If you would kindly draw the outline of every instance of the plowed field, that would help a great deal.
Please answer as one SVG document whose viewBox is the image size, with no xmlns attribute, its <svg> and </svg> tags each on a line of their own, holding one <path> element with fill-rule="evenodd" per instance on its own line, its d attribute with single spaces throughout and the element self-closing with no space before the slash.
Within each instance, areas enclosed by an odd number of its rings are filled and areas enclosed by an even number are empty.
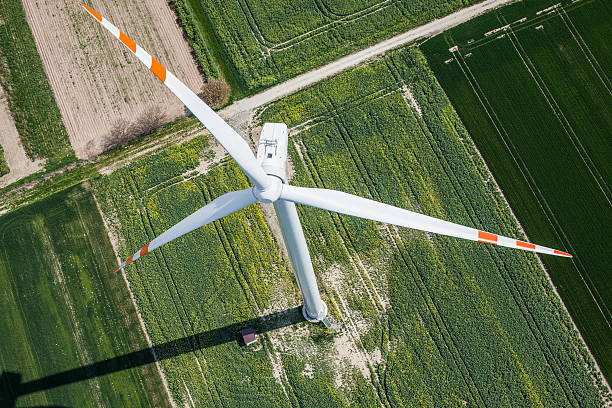
<svg viewBox="0 0 612 408">
<path fill-rule="evenodd" d="M 184 107 L 129 51 L 107 32 L 82 9 L 81 2 L 73 1 L 59 3 L 51 0 L 24 0 L 23 5 L 48 77 L 77 157 L 85 158 L 98 153 L 97 143 L 108 135 L 113 125 L 121 118 L 132 122 L 155 106 L 163 107 L 169 120 L 184 113 Z M 176 25 L 176 16 L 163 0 L 147 0 L 139 2 L 116 2 L 108 0 L 94 0 L 88 4 L 125 32 L 195 91 L 199 90 L 203 82 L 180 28 Z M 95 145 L 87 144 L 93 140 Z"/>
</svg>

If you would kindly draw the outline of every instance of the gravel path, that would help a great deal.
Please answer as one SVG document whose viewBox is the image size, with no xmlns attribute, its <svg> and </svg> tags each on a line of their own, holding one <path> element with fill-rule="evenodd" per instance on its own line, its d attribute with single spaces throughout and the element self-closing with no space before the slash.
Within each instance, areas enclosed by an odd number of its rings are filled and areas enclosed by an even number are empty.
<svg viewBox="0 0 612 408">
<path fill-rule="evenodd" d="M 222 117 L 233 122 L 237 121 L 242 122 L 241 118 L 259 107 L 298 91 L 324 79 L 363 63 L 388 51 L 418 39 L 435 35 L 469 20 L 481 14 L 510 2 L 511 0 L 487 0 L 466 8 L 378 43 L 372 46 L 339 59 L 317 69 L 305 73 L 250 97 L 242 99 L 236 102 L 219 112 Z"/>
</svg>

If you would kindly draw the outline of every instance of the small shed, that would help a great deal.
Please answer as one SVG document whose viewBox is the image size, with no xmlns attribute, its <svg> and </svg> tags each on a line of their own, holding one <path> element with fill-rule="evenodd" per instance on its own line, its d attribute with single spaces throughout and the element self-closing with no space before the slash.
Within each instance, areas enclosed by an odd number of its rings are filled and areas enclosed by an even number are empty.
<svg viewBox="0 0 612 408">
<path fill-rule="evenodd" d="M 247 346 L 254 343 L 258 340 L 258 336 L 256 332 L 253 328 L 246 328 L 242 330 L 241 330 L 240 334 L 241 334 L 244 344 Z"/>
</svg>

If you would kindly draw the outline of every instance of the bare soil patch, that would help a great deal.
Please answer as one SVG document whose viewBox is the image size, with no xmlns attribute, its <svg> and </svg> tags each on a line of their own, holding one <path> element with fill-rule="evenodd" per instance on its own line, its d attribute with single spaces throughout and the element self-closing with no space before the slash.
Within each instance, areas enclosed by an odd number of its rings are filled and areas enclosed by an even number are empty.
<svg viewBox="0 0 612 408">
<path fill-rule="evenodd" d="M 135 56 L 82 9 L 80 1 L 59 2 L 52 0 L 23 0 L 23 6 L 47 75 L 54 93 L 74 150 L 78 158 L 88 158 L 100 152 L 100 142 L 110 133 L 113 126 L 121 119 L 131 123 L 153 107 L 161 107 L 169 121 L 185 113 L 184 107 Z M 163 64 L 195 92 L 200 90 L 204 82 L 173 12 L 164 0 L 145 0 L 137 2 L 102 0 L 92 0 L 89 5 L 112 22 Z"/>
<path fill-rule="evenodd" d="M 9 110 L 4 90 L 0 86 L 0 144 L 4 151 L 4 157 L 9 167 L 10 172 L 0 178 L 0 188 L 8 185 L 22 178 L 42 169 L 43 160 L 39 160 L 33 161 L 27 157 L 24 148 L 22 144 L 13 119 Z"/>
</svg>

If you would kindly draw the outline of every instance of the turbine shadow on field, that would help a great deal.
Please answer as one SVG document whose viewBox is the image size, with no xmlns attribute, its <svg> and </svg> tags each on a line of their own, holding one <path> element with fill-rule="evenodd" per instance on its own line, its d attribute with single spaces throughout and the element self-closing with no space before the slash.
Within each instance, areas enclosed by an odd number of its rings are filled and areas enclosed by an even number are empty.
<svg viewBox="0 0 612 408">
<path fill-rule="evenodd" d="M 54 374 L 35 380 L 23 383 L 21 381 L 21 374 L 9 372 L 3 372 L 0 376 L 0 407 L 14 407 L 16 400 L 19 396 L 30 394 L 124 370 L 141 366 L 180 355 L 199 350 L 235 341 L 242 346 L 239 330 L 249 327 L 254 329 L 260 334 L 299 323 L 305 320 L 301 312 L 301 307 L 295 307 L 284 311 L 236 323 L 220 328 L 214 329 L 156 345 L 152 348 L 148 348 L 104 360 L 84 366 Z"/>
</svg>

